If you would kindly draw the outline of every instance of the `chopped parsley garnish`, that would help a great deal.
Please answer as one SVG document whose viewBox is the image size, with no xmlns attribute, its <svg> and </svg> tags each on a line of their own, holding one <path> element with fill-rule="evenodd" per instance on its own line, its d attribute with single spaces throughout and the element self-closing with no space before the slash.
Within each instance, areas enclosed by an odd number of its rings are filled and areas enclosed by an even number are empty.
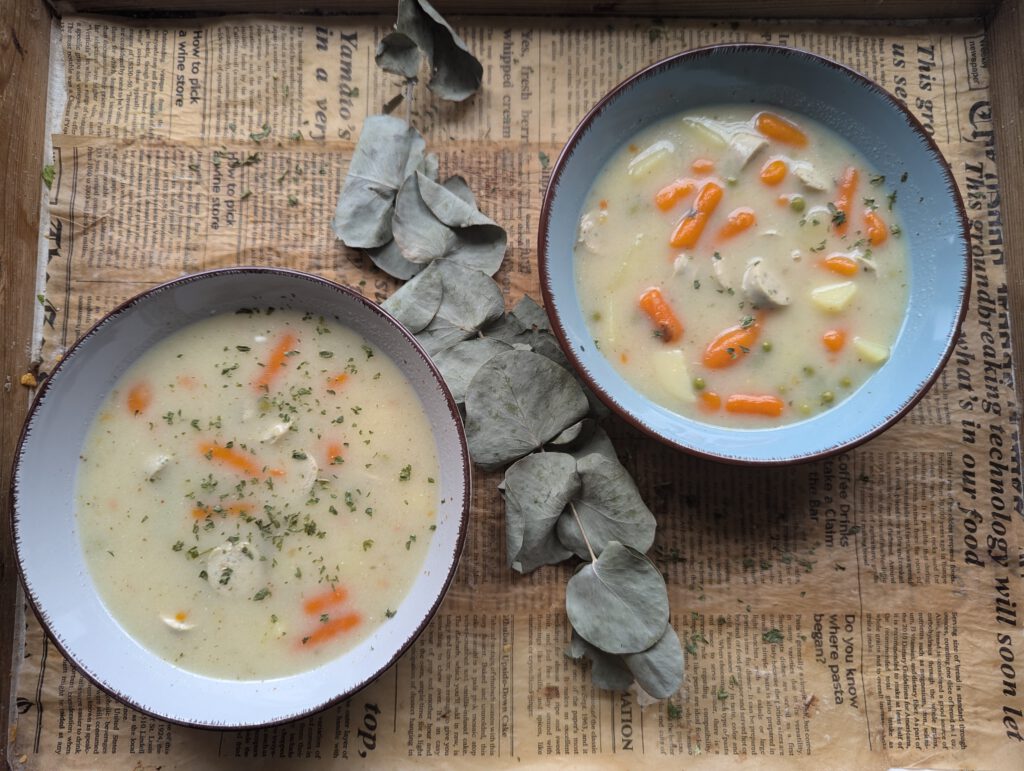
<svg viewBox="0 0 1024 771">
<path fill-rule="evenodd" d="M 172 550 L 176 552 L 181 551 L 184 547 L 184 541 L 179 540 L 172 546 Z"/>
<path fill-rule="evenodd" d="M 255 601 L 262 601 L 272 594 L 268 588 L 264 587 L 257 592 L 252 598 Z M 276 621 L 276 617 L 272 617 L 272 620 Z"/>
<path fill-rule="evenodd" d="M 412 465 L 405 465 L 402 469 L 399 475 L 399 481 L 408 481 L 411 479 L 412 471 Z"/>
</svg>

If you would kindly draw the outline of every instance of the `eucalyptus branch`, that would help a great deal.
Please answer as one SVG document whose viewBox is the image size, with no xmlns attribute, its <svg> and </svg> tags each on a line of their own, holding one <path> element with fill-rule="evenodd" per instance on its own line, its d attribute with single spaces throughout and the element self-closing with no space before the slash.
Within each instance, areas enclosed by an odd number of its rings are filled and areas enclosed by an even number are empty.
<svg viewBox="0 0 1024 771">
<path fill-rule="evenodd" d="M 597 558 L 584 528 L 580 517 L 573 502 L 570 502 L 569 506 L 573 514 L 589 553 L 592 562 L 596 562 Z"/>
</svg>

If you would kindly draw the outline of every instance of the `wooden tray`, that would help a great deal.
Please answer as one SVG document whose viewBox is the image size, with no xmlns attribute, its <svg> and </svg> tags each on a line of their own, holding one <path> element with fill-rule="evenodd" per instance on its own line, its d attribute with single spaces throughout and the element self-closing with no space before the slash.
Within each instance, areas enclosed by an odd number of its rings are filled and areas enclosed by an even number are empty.
<svg viewBox="0 0 1024 771">
<path fill-rule="evenodd" d="M 42 0 L 22 0 L 4 3 L 0 10 L 0 185 L 4 204 L 0 212 L 0 326 L 4 342 L 0 354 L 3 382 L 0 398 L 0 605 L 0 649 L 8 666 L 0 682 L 0 724 L 8 725 L 12 699 L 11 664 L 16 653 L 14 625 L 17 577 L 10 532 L 10 475 L 14 449 L 31 392 L 20 384 L 21 375 L 32 370 L 30 348 L 37 279 L 41 193 L 40 178 L 46 134 L 46 93 L 53 19 L 63 13 L 116 13 L 137 12 L 137 0 L 57 0 L 52 6 Z M 857 0 L 835 0 L 824 3 L 807 0 L 695 0 L 684 7 L 662 0 L 621 0 L 610 2 L 569 0 L 553 5 L 532 0 L 511 0 L 490 6 L 466 0 L 435 0 L 443 13 L 480 14 L 675 16 L 717 18 L 797 18 L 923 20 L 939 25 L 942 19 L 971 17 L 985 22 L 1000 178 L 1006 182 L 1001 189 L 1004 245 L 1007 267 L 1014 352 L 1024 350 L 1024 191 L 1015 181 L 1024 177 L 1024 0 L 895 0 L 870 4 Z M 146 16 L 248 13 L 391 13 L 395 3 L 378 0 L 334 0 L 297 3 L 286 9 L 273 0 L 221 0 L 212 12 L 210 3 L 197 0 L 157 0 L 147 6 Z M 1019 358 L 1014 363 L 1019 400 L 1023 370 Z M 10 736 L 3 736 L 2 747 L 5 763 Z M 1019 429 L 1019 415 L 1010 417 Z"/>
</svg>

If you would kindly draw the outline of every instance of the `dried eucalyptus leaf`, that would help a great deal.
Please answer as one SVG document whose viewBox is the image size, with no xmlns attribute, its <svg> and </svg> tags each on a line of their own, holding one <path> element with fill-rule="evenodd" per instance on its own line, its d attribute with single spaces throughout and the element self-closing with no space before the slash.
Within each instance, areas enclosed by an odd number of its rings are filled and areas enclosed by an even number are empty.
<svg viewBox="0 0 1024 771">
<path fill-rule="evenodd" d="M 366 117 L 337 205 L 332 225 L 335 233 L 346 245 L 355 248 L 371 248 L 383 246 L 392 239 L 392 220 L 394 203 L 398 191 L 406 177 L 422 163 L 426 141 L 417 130 L 398 118 L 384 115 Z"/>
<path fill-rule="evenodd" d="M 421 65 L 422 55 L 413 39 L 401 32 L 393 31 L 384 37 L 378 45 L 375 56 L 375 63 L 387 72 L 401 76 L 407 79 L 412 79 L 417 76 Z"/>
<path fill-rule="evenodd" d="M 569 580 L 566 590 L 566 609 L 571 624 L 587 641 L 608 653 L 624 654 L 644 651 L 654 645 L 663 635 L 668 623 L 669 611 L 667 590 L 661 574 L 652 562 L 642 554 L 614 540 L 608 544 L 596 561 L 585 565 Z"/>
<path fill-rule="evenodd" d="M 507 234 L 503 229 L 469 204 L 455 192 L 421 174 L 416 174 L 405 181 L 397 196 L 393 226 L 395 240 L 406 259 L 418 263 L 426 263 L 444 258 L 461 265 L 479 270 L 490 276 L 497 272 L 503 260 L 507 245 Z M 462 192 L 456 182 L 455 189 Z"/>
<path fill-rule="evenodd" d="M 516 344 L 516 337 L 525 330 L 520 322 L 509 313 L 506 313 L 492 324 L 486 327 L 483 332 L 486 336 L 497 339 L 510 345 Z"/>
<path fill-rule="evenodd" d="M 418 169 L 423 175 L 434 181 L 437 180 L 439 172 L 439 161 L 438 156 L 434 153 L 429 153 L 424 156 L 423 160 Z"/>
<path fill-rule="evenodd" d="M 505 473 L 506 527 L 507 550 L 510 567 L 525 575 L 543 565 L 559 563 L 571 556 L 571 552 L 563 547 L 555 536 L 554 528 L 562 509 L 578 491 L 579 483 L 574 458 L 562 453 L 546 452 L 529 455 L 513 464 Z"/>
<path fill-rule="evenodd" d="M 423 201 L 437 219 L 451 228 L 465 228 L 478 225 L 496 225 L 493 221 L 484 215 L 476 208 L 475 201 L 468 201 L 462 197 L 468 189 L 466 182 L 460 177 L 452 177 L 442 185 L 427 179 L 420 179 L 419 184 L 419 191 Z"/>
<path fill-rule="evenodd" d="M 544 309 L 528 295 L 524 295 L 511 312 L 512 316 L 523 325 L 524 329 L 536 329 L 551 333 L 550 321 Z"/>
<path fill-rule="evenodd" d="M 392 276 L 401 280 L 408 280 L 422 271 L 425 266 L 405 259 L 393 238 L 383 246 L 364 250 L 372 262 L 380 269 Z"/>
<path fill-rule="evenodd" d="M 600 556 L 610 542 L 619 542 L 644 554 L 653 544 L 656 527 L 655 518 L 643 501 L 630 475 L 619 462 L 595 453 L 578 460 L 577 468 L 582 484 L 581 490 L 571 503 L 576 512 L 567 509 L 559 520 L 557 530 L 559 540 L 583 559 L 589 558 L 589 550 L 576 518 L 578 516 L 592 549 Z"/>
<path fill-rule="evenodd" d="M 514 345 L 527 345 L 532 350 L 550 359 L 572 373 L 586 395 L 591 412 L 597 417 L 601 418 L 606 417 L 609 413 L 608 409 L 575 372 L 555 337 L 548 331 L 531 326 L 527 326 L 523 331 L 511 336 L 507 341 Z M 513 318 L 517 325 L 524 326 L 523 320 L 515 317 L 513 311 L 509 316 Z M 530 314 L 525 314 L 526 318 L 530 319 Z"/>
<path fill-rule="evenodd" d="M 466 391 L 472 378 L 484 363 L 497 354 L 510 349 L 508 345 L 498 340 L 486 337 L 465 340 L 437 354 L 434 361 L 457 403 L 464 403 Z"/>
<path fill-rule="evenodd" d="M 566 451 L 573 455 L 578 461 L 590 454 L 596 453 L 614 462 L 619 462 L 614 446 L 607 434 L 594 418 L 588 418 L 581 422 L 582 426 L 579 436 L 572 442 L 559 448 L 563 451 Z"/>
<path fill-rule="evenodd" d="M 428 263 L 446 256 L 454 246 L 456 235 L 454 231 L 436 218 L 424 201 L 420 192 L 420 180 L 426 178 L 421 174 L 414 174 L 407 178 L 401 186 L 395 201 L 393 228 L 395 241 L 408 261 L 419 263 Z"/>
<path fill-rule="evenodd" d="M 470 452 L 475 461 L 485 468 L 494 468 L 520 457 L 540 447 L 567 427 L 582 418 L 587 409 L 586 397 L 569 372 L 540 355 L 532 352 L 512 350 L 497 355 L 484 364 L 472 379 L 466 394 L 466 430 Z"/>
<path fill-rule="evenodd" d="M 564 446 L 573 444 L 580 436 L 584 430 L 586 419 L 568 427 L 549 442 L 549 446 L 559 448 Z"/>
<path fill-rule="evenodd" d="M 437 11 L 424 0 L 420 0 L 420 4 L 430 17 L 441 26 L 435 31 L 434 55 L 431 64 L 433 74 L 428 84 L 429 89 L 443 98 L 452 101 L 464 101 L 479 89 L 482 79 L 483 68 L 479 61 L 472 55 L 465 43 L 454 31 Z"/>
<path fill-rule="evenodd" d="M 478 208 L 475 197 L 466 180 L 461 175 L 453 175 L 443 182 L 443 187 L 474 208 Z M 432 178 L 436 180 L 436 175 Z"/>
<path fill-rule="evenodd" d="M 626 666 L 622 657 L 604 652 L 589 643 L 573 630 L 572 639 L 565 654 L 576 661 L 585 656 L 590 659 L 592 663 L 591 675 L 593 683 L 599 688 L 614 691 L 624 691 L 632 684 L 634 677 Z"/>
<path fill-rule="evenodd" d="M 419 333 L 433 320 L 441 307 L 443 295 L 443 278 L 439 267 L 432 265 L 402 286 L 380 305 L 414 334 Z"/>
<path fill-rule="evenodd" d="M 683 681 L 685 668 L 683 652 L 678 635 L 672 626 L 668 625 L 662 637 L 650 648 L 639 653 L 627 654 L 623 656 L 625 664 L 636 679 L 641 688 L 649 694 L 659 699 L 668 698 L 678 691 Z"/>
<path fill-rule="evenodd" d="M 417 334 L 417 338 L 431 357 L 450 347 L 477 334 L 478 330 L 491 323 L 502 315 L 504 307 L 501 290 L 492 279 L 478 270 L 473 270 L 445 260 L 430 266 L 432 270 L 438 271 L 442 277 L 443 289 L 442 301 L 432 321 Z"/>
</svg>

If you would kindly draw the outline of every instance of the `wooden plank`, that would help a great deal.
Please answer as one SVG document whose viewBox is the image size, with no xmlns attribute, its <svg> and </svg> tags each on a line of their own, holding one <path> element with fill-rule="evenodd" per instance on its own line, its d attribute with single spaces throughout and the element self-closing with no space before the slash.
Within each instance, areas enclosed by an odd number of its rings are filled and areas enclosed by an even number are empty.
<svg viewBox="0 0 1024 771">
<path fill-rule="evenodd" d="M 727 18 L 925 19 L 978 17 L 990 15 L 999 0 L 822 0 L 694 0 L 684 3 L 673 0 L 563 0 L 554 4 L 540 0 L 506 0 L 500 3 L 482 3 L 471 0 L 437 0 L 433 4 L 445 14 L 535 15 L 559 15 L 682 16 L 696 18 Z M 146 16 L 185 12 L 211 13 L 211 5 L 216 5 L 216 13 L 394 13 L 395 0 L 300 0 L 285 8 L 279 0 L 222 0 L 213 4 L 206 0 L 155 0 L 145 5 Z M 140 4 L 135 0 L 58 0 L 55 4 L 58 12 L 121 13 L 139 14 Z"/>
<path fill-rule="evenodd" d="M 1003 0 L 987 26 L 988 50 L 999 175 L 1003 226 L 1003 252 L 1006 258 L 1014 371 L 1019 405 L 1024 404 L 1024 189 L 1019 182 L 1024 176 L 1024 0 Z"/>
<path fill-rule="evenodd" d="M 14 450 L 28 402 L 29 390 L 18 383 L 20 376 L 28 370 L 36 275 L 40 198 L 40 177 L 43 161 L 50 38 L 50 12 L 42 0 L 25 0 L 16 2 L 0 2 L 0 188 L 3 192 L 3 208 L 0 212 L 0 328 L 3 342 L 0 348 L 0 526 L 0 661 L 0 726 L 8 726 L 13 683 L 9 674 L 13 646 L 16 590 L 18 582 L 10 531 L 9 488 Z M 0 750 L 6 760 L 9 738 L 5 728 L 0 734 Z"/>
</svg>

